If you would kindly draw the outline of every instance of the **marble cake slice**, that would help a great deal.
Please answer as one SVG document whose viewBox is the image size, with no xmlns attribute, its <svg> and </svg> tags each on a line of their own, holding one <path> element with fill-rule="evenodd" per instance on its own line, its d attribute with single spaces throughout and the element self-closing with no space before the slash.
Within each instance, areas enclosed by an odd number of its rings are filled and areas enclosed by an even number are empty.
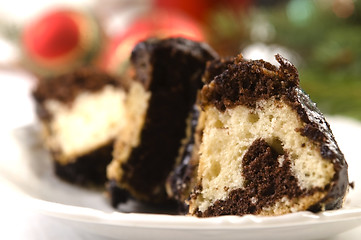
<svg viewBox="0 0 361 240">
<path fill-rule="evenodd" d="M 274 216 L 298 211 L 309 210 L 314 212 L 341 208 L 349 185 L 348 179 L 347 164 L 334 138 L 329 125 L 320 111 L 300 87 L 298 73 L 295 67 L 279 55 L 275 55 L 280 67 L 277 67 L 262 60 L 246 60 L 240 55 L 232 61 L 215 61 L 208 66 L 208 70 L 204 76 L 204 84 L 200 96 L 199 116 L 193 129 L 193 135 L 188 142 L 183 155 L 183 159 L 168 180 L 168 193 L 183 204 L 188 214 L 200 217 L 227 215 L 242 215 L 249 214 Z"/>
<path fill-rule="evenodd" d="M 126 116 L 125 105 L 127 90 L 122 80 L 111 76 L 101 70 L 91 67 L 82 67 L 68 73 L 52 77 L 40 79 L 33 93 L 38 117 L 43 129 L 43 137 L 45 146 L 49 149 L 54 160 L 55 173 L 62 178 L 72 183 L 76 183 L 82 185 L 96 185 L 103 186 L 106 181 L 106 166 L 110 163 L 112 156 L 114 139 L 125 125 L 125 118 Z"/>
</svg>

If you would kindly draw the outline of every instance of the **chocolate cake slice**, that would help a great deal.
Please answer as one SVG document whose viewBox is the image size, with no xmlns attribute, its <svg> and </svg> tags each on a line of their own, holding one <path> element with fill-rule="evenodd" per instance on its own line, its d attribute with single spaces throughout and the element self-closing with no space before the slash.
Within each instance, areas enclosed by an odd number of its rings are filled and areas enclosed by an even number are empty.
<svg viewBox="0 0 361 240">
<path fill-rule="evenodd" d="M 214 60 L 218 56 L 208 45 L 181 38 L 172 38 L 163 40 L 152 39 L 139 43 L 132 52 L 131 59 L 132 68 L 135 73 L 134 80 L 131 85 L 128 97 L 129 103 L 127 110 L 129 114 L 129 124 L 119 135 L 115 143 L 114 158 L 108 168 L 108 176 L 110 180 L 109 189 L 113 205 L 116 206 L 119 202 L 126 201 L 128 194 L 137 199 L 146 202 L 160 202 L 166 200 L 165 185 L 166 178 L 173 167 L 181 145 L 181 141 L 186 135 L 186 122 L 196 98 L 197 91 L 203 86 L 201 80 L 207 60 Z"/>
<path fill-rule="evenodd" d="M 103 185 L 106 180 L 106 167 L 110 162 L 112 158 L 113 144 L 115 138 L 119 131 L 124 127 L 126 114 L 125 110 L 126 88 L 119 80 L 99 70 L 88 67 L 84 67 L 69 73 L 58 76 L 40 80 L 33 94 L 36 104 L 37 114 L 43 127 L 43 133 L 44 143 L 50 151 L 54 159 L 55 171 L 58 176 L 70 182 L 85 185 Z"/>
<path fill-rule="evenodd" d="M 262 60 L 244 60 L 241 55 L 232 61 L 216 61 L 209 66 L 204 78 L 205 85 L 200 94 L 201 111 L 194 131 L 192 151 L 185 151 L 182 161 L 169 178 L 168 191 L 172 197 L 180 201 L 186 206 L 188 214 L 200 217 L 206 217 L 224 215 L 242 215 L 249 214 L 274 216 L 304 210 L 319 211 L 341 208 L 349 185 L 346 161 L 335 140 L 327 121 L 308 96 L 300 89 L 297 68 L 279 55 L 275 55 L 280 67 L 274 66 Z"/>
</svg>

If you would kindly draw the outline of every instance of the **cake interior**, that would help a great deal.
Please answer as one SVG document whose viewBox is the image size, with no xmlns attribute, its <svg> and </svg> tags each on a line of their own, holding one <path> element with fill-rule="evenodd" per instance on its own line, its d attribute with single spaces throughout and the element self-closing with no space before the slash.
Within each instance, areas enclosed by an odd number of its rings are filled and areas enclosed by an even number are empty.
<svg viewBox="0 0 361 240">
<path fill-rule="evenodd" d="M 125 101 L 126 95 L 125 91 L 121 88 L 110 85 L 105 85 L 102 89 L 92 92 L 85 91 L 78 94 L 72 102 L 67 104 L 53 99 L 49 99 L 44 102 L 45 107 L 51 116 L 51 120 L 47 122 L 45 127 L 46 143 L 49 147 L 56 155 L 56 160 L 63 165 L 74 162 L 77 157 L 84 155 L 108 144 L 113 141 L 118 132 L 125 126 Z"/>
<path fill-rule="evenodd" d="M 220 111 L 213 105 L 206 106 L 201 115 L 199 124 L 203 126 L 202 140 L 199 153 L 198 188 L 190 202 L 189 213 L 201 216 L 208 216 L 221 214 L 236 214 L 241 215 L 249 213 L 254 213 L 264 215 L 277 215 L 306 209 L 316 203 L 326 195 L 327 184 L 334 178 L 335 171 L 331 162 L 322 158 L 320 154 L 319 146 L 311 141 L 306 137 L 300 135 L 299 130 L 305 126 L 295 111 L 286 103 L 273 97 L 265 100 L 258 100 L 254 109 L 240 105 Z M 229 209 L 224 211 L 225 207 L 235 200 L 242 202 L 239 198 L 243 199 L 250 207 L 242 210 Z M 275 192 L 286 190 L 283 196 Z M 253 171 L 254 179 L 246 172 Z M 261 163 L 263 157 L 269 164 Z M 262 185 L 267 185 L 267 190 L 262 190 Z M 224 209 L 217 213 L 217 209 Z M 240 206 L 232 206 L 236 208 Z"/>
</svg>

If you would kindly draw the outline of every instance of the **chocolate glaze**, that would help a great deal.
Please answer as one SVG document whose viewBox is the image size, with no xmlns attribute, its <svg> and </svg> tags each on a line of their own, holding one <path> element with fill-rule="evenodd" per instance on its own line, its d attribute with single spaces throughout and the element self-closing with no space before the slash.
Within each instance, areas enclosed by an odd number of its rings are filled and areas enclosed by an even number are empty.
<svg viewBox="0 0 361 240">
<path fill-rule="evenodd" d="M 280 63 L 280 67 L 278 68 L 263 60 L 247 61 L 241 55 L 235 58 L 233 64 L 228 61 L 215 61 L 209 65 L 210 73 L 205 73 L 204 82 L 207 83 L 203 88 L 200 96 L 201 106 L 204 108 L 211 104 L 221 111 L 225 111 L 228 108 L 232 108 L 238 105 L 243 105 L 249 108 L 255 108 L 257 100 L 273 98 L 277 100 L 282 100 L 294 109 L 305 124 L 302 129 L 296 129 L 301 135 L 306 137 L 319 146 L 321 156 L 334 164 L 335 175 L 327 188 L 327 195 L 308 210 L 316 211 L 340 208 L 349 185 L 348 181 L 347 164 L 335 140 L 329 125 L 322 114 L 308 96 L 302 90 L 299 85 L 299 81 L 297 69 L 288 61 L 279 55 L 276 55 L 276 59 Z M 232 193 L 231 197 L 239 196 L 243 190 L 234 190 L 238 193 Z M 213 69 L 225 70 L 217 75 L 218 72 Z M 228 199 L 230 205 L 232 201 Z M 212 65 L 216 65 L 212 69 Z"/>
<path fill-rule="evenodd" d="M 234 215 L 257 214 L 261 212 L 263 207 L 269 207 L 274 205 L 276 201 L 280 200 L 284 197 L 291 199 L 295 197 L 300 197 L 312 194 L 316 189 L 309 191 L 299 188 L 298 181 L 294 176 L 290 168 L 291 163 L 286 152 L 281 153 L 274 149 L 263 139 L 257 139 L 252 144 L 244 156 L 242 162 L 243 169 L 242 174 L 245 181 L 245 188 L 232 190 L 226 200 L 218 200 L 204 212 L 197 211 L 196 214 L 199 217 L 204 217 L 226 215 Z M 285 159 L 280 167 L 278 159 L 281 155 Z M 321 188 L 316 190 L 322 191 Z"/>
<path fill-rule="evenodd" d="M 138 44 L 133 51 L 131 61 L 135 70 L 135 80 L 141 82 L 146 89 L 152 93 L 150 98 L 145 121 L 140 137 L 141 141 L 139 145 L 133 149 L 127 161 L 122 164 L 123 172 L 121 182 L 124 182 L 131 186 L 133 193 L 136 192 L 141 199 L 145 201 L 162 201 L 166 198 L 165 187 L 165 182 L 168 175 L 174 165 L 179 149 L 181 141 L 185 136 L 186 120 L 194 104 L 197 91 L 202 87 L 201 78 L 207 61 L 218 57 L 207 45 L 180 38 L 175 39 L 157 40 L 153 39 Z"/>
<path fill-rule="evenodd" d="M 305 127 L 299 130 L 303 136 L 305 136 L 319 145 L 321 156 L 325 159 L 331 161 L 334 165 L 335 174 L 332 180 L 331 188 L 326 197 L 320 201 L 318 205 L 313 206 L 312 210 L 317 211 L 322 210 L 323 206 L 326 210 L 331 209 L 336 209 L 342 207 L 343 199 L 349 186 L 348 173 L 348 166 L 343 154 L 339 148 L 328 123 L 316 106 L 304 92 L 298 87 L 296 90 L 297 101 L 290 103 L 299 113 L 302 119 L 307 123 Z"/>
<path fill-rule="evenodd" d="M 54 160 L 55 174 L 67 181 L 73 183 L 81 185 L 94 185 L 103 186 L 106 181 L 106 167 L 112 159 L 113 141 L 112 141 L 106 145 L 95 150 L 89 153 L 79 157 L 73 163 L 69 163 L 64 165 Z M 53 153 L 54 158 L 57 159 L 57 154 Z"/>
<path fill-rule="evenodd" d="M 179 202 L 179 211 L 183 213 L 187 211 L 187 206 L 183 201 L 187 200 L 192 189 L 192 182 L 194 182 L 194 178 L 197 162 L 198 164 L 198 158 L 196 150 L 199 144 L 195 139 L 195 134 L 199 116 L 199 107 L 196 105 L 194 105 L 191 113 L 190 130 L 190 134 L 185 143 L 183 147 L 183 151 L 180 153 L 181 157 L 181 162 L 177 163 L 174 169 L 168 177 L 166 184 L 170 187 L 171 193 L 168 193 L 169 197 Z"/>
<path fill-rule="evenodd" d="M 124 87 L 120 79 L 115 78 L 100 70 L 92 67 L 84 67 L 76 69 L 72 72 L 49 78 L 44 79 L 40 79 L 36 88 L 33 92 L 33 96 L 36 102 L 37 112 L 38 117 L 45 120 L 50 120 L 51 116 L 44 106 L 44 103 L 48 100 L 53 99 L 68 105 L 72 103 L 77 96 L 81 93 L 86 91 L 91 92 L 95 92 L 101 90 L 105 85 L 109 85 L 121 87 Z"/>
</svg>

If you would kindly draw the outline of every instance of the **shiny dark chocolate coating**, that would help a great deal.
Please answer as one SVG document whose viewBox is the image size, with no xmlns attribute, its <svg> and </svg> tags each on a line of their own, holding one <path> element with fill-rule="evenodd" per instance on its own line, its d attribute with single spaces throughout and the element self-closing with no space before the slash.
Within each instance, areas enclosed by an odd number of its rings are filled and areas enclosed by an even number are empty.
<svg viewBox="0 0 361 240">
<path fill-rule="evenodd" d="M 196 157 L 194 151 L 196 142 L 195 140 L 195 136 L 200 110 L 198 106 L 194 104 L 191 114 L 191 121 L 189 122 L 190 134 L 186 140 L 183 147 L 181 154 L 180 152 L 181 161 L 176 165 L 174 169 L 169 176 L 166 183 L 169 187 L 172 193 L 168 193 L 170 198 L 174 199 L 179 202 L 179 211 L 183 213 L 187 212 L 187 205 L 183 202 L 190 197 L 188 196 L 184 196 L 190 194 L 191 188 L 191 183 L 195 176 L 194 176 L 198 159 L 193 159 Z"/>
</svg>

